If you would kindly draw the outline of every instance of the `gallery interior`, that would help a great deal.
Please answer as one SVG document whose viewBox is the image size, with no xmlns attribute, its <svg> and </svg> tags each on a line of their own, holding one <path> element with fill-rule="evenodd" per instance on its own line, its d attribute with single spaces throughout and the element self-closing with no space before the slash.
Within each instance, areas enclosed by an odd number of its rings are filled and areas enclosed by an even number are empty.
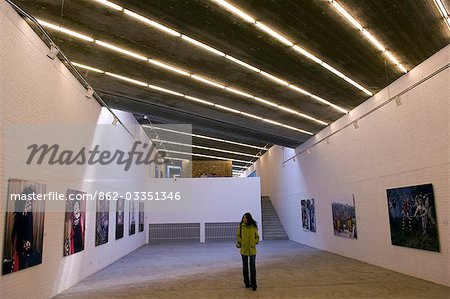
<svg viewBox="0 0 450 299">
<path fill-rule="evenodd" d="M 275 298 L 450 298 L 450 0 L 326 0 L 306 1 L 284 0 L 166 0 L 162 1 L 100 0 L 1 0 L 0 5 L 0 246 L 1 257 L 0 298 L 233 298 L 242 297 Z M 256 249 L 256 279 L 243 280 L 243 261 L 250 255 L 250 273 Z"/>
</svg>

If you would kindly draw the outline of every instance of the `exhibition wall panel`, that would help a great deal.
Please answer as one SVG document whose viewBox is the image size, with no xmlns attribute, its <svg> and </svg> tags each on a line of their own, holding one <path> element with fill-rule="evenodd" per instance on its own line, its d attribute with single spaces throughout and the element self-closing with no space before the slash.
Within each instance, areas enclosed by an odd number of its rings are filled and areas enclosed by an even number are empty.
<svg viewBox="0 0 450 299">
<path fill-rule="evenodd" d="M 113 118 L 109 111 L 103 109 L 94 99 L 86 97 L 86 90 L 58 59 L 52 60 L 46 56 L 49 49 L 29 26 L 6 2 L 2 1 L 0 5 L 0 32 L 1 36 L 0 51 L 0 153 L 0 251 L 4 256 L 6 249 L 4 244 L 10 242 L 10 236 L 5 235 L 8 182 L 11 178 L 20 179 L 16 184 L 27 184 L 21 180 L 32 180 L 45 185 L 47 192 L 56 192 L 66 195 L 68 189 L 78 190 L 88 193 L 116 190 L 120 192 L 130 191 L 140 183 L 138 179 L 149 178 L 149 173 L 138 170 L 130 170 L 126 179 L 135 181 L 129 185 L 130 190 L 118 189 L 117 184 L 114 180 L 98 180 L 100 175 L 93 174 L 83 167 L 74 168 L 69 172 L 64 170 L 56 171 L 49 167 L 37 165 L 27 165 L 27 167 L 10 167 L 19 160 L 11 150 L 10 130 L 18 128 L 32 130 L 36 130 L 36 135 L 42 133 L 42 128 L 62 128 L 67 125 L 81 131 L 83 126 L 94 127 L 101 123 L 111 125 Z M 11 263 L 3 263 L 2 272 L 7 274 L 0 276 L 0 298 L 49 298 L 108 265 L 144 244 L 146 232 L 136 231 L 135 235 L 128 236 L 129 207 L 125 204 L 125 233 L 123 238 L 115 240 L 116 202 L 109 204 L 109 214 L 104 214 L 110 230 L 106 230 L 108 242 L 103 245 L 95 246 L 96 232 L 96 201 L 86 201 L 86 211 L 83 217 L 84 250 L 65 249 L 65 202 L 46 202 L 46 212 L 42 222 L 33 225 L 43 227 L 42 261 L 37 265 L 17 271 L 12 271 Z M 105 136 L 99 131 L 90 136 L 93 144 L 98 143 L 112 146 L 125 143 L 131 144 L 131 138 L 121 125 L 116 125 L 117 135 Z M 128 125 L 137 124 L 132 115 L 116 111 L 120 119 Z M 149 141 L 144 132 L 136 126 L 131 131 L 137 139 Z M 15 141 L 22 142 L 23 136 L 14 136 Z M 77 136 L 66 136 L 69 141 Z"/>
<path fill-rule="evenodd" d="M 272 147 L 254 166 L 247 170 L 246 176 L 255 170 L 261 181 L 261 192 L 263 196 L 270 196 L 290 239 L 315 247 L 444 285 L 450 285 L 450 233 L 449 229 L 450 213 L 450 69 L 450 47 L 449 45 L 329 126 L 294 150 L 277 146 Z M 356 217 L 355 223 L 339 221 L 339 233 L 350 236 L 357 231 L 357 238 L 342 238 L 335 236 L 333 230 L 338 224 L 332 216 L 332 202 L 343 196 L 354 197 Z M 303 228 L 302 223 L 301 200 L 314 199 L 315 232 Z M 409 188 L 408 194 L 395 188 L 431 184 L 433 191 L 426 194 L 414 194 L 416 188 Z M 388 203 L 387 189 L 396 189 L 398 196 Z M 308 224 L 310 213 L 306 210 L 303 214 L 303 224 Z M 393 242 L 400 235 L 404 240 L 397 240 L 402 246 L 391 245 L 391 229 Z M 437 241 L 439 249 L 436 253 L 436 244 L 425 250 L 421 249 Z M 398 228 L 391 222 L 397 216 Z M 422 219 L 421 210 L 426 211 Z"/>
</svg>

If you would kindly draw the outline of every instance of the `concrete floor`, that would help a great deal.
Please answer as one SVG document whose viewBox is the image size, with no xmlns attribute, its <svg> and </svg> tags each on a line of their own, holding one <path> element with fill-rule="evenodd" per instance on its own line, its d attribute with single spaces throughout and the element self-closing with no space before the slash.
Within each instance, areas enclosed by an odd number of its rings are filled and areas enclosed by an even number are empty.
<svg viewBox="0 0 450 299">
<path fill-rule="evenodd" d="M 241 258 L 233 243 L 166 245 L 147 245 L 142 247 L 62 293 L 56 298 L 177 298 L 181 299 L 196 298 L 370 298 L 450 298 L 449 288 L 326 252 L 290 241 L 266 241 L 260 243 L 257 258 L 257 274 L 258 288 L 256 292 L 245 288 L 242 281 Z"/>
</svg>

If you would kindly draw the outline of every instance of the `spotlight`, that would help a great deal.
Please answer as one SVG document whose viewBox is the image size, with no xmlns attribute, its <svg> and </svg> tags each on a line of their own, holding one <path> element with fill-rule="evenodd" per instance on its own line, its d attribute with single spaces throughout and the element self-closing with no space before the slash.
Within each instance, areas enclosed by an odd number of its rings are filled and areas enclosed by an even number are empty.
<svg viewBox="0 0 450 299">
<path fill-rule="evenodd" d="M 112 123 L 112 125 L 117 125 L 117 124 L 119 121 L 120 120 L 116 117 L 114 117 L 114 119 Z"/>
<path fill-rule="evenodd" d="M 90 86 L 87 87 L 86 97 L 88 98 L 92 98 L 94 93 L 94 89 Z"/>
<path fill-rule="evenodd" d="M 60 49 L 53 43 L 51 43 L 49 53 L 48 51 L 47 57 L 48 57 L 53 60 L 54 60 L 60 51 Z"/>
<path fill-rule="evenodd" d="M 148 119 L 147 115 L 144 115 L 143 117 L 146 121 Z"/>
<path fill-rule="evenodd" d="M 402 104 L 402 102 L 400 96 L 398 96 L 395 98 L 395 102 L 397 106 L 403 105 Z"/>
<path fill-rule="evenodd" d="M 359 124 L 358 121 L 354 121 L 353 124 L 354 129 L 358 129 L 359 128 Z"/>
</svg>

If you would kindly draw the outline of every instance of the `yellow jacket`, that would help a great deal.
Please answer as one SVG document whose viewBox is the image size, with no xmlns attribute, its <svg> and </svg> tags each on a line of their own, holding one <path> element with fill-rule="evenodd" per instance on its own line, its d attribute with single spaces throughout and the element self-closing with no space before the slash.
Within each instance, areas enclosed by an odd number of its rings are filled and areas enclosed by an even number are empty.
<svg viewBox="0 0 450 299">
<path fill-rule="evenodd" d="M 243 223 L 238 226 L 236 236 L 237 244 L 240 244 L 240 251 L 241 255 L 249 256 L 257 254 L 256 246 L 259 242 L 259 236 L 257 227 L 253 225 L 249 226 Z"/>
</svg>

